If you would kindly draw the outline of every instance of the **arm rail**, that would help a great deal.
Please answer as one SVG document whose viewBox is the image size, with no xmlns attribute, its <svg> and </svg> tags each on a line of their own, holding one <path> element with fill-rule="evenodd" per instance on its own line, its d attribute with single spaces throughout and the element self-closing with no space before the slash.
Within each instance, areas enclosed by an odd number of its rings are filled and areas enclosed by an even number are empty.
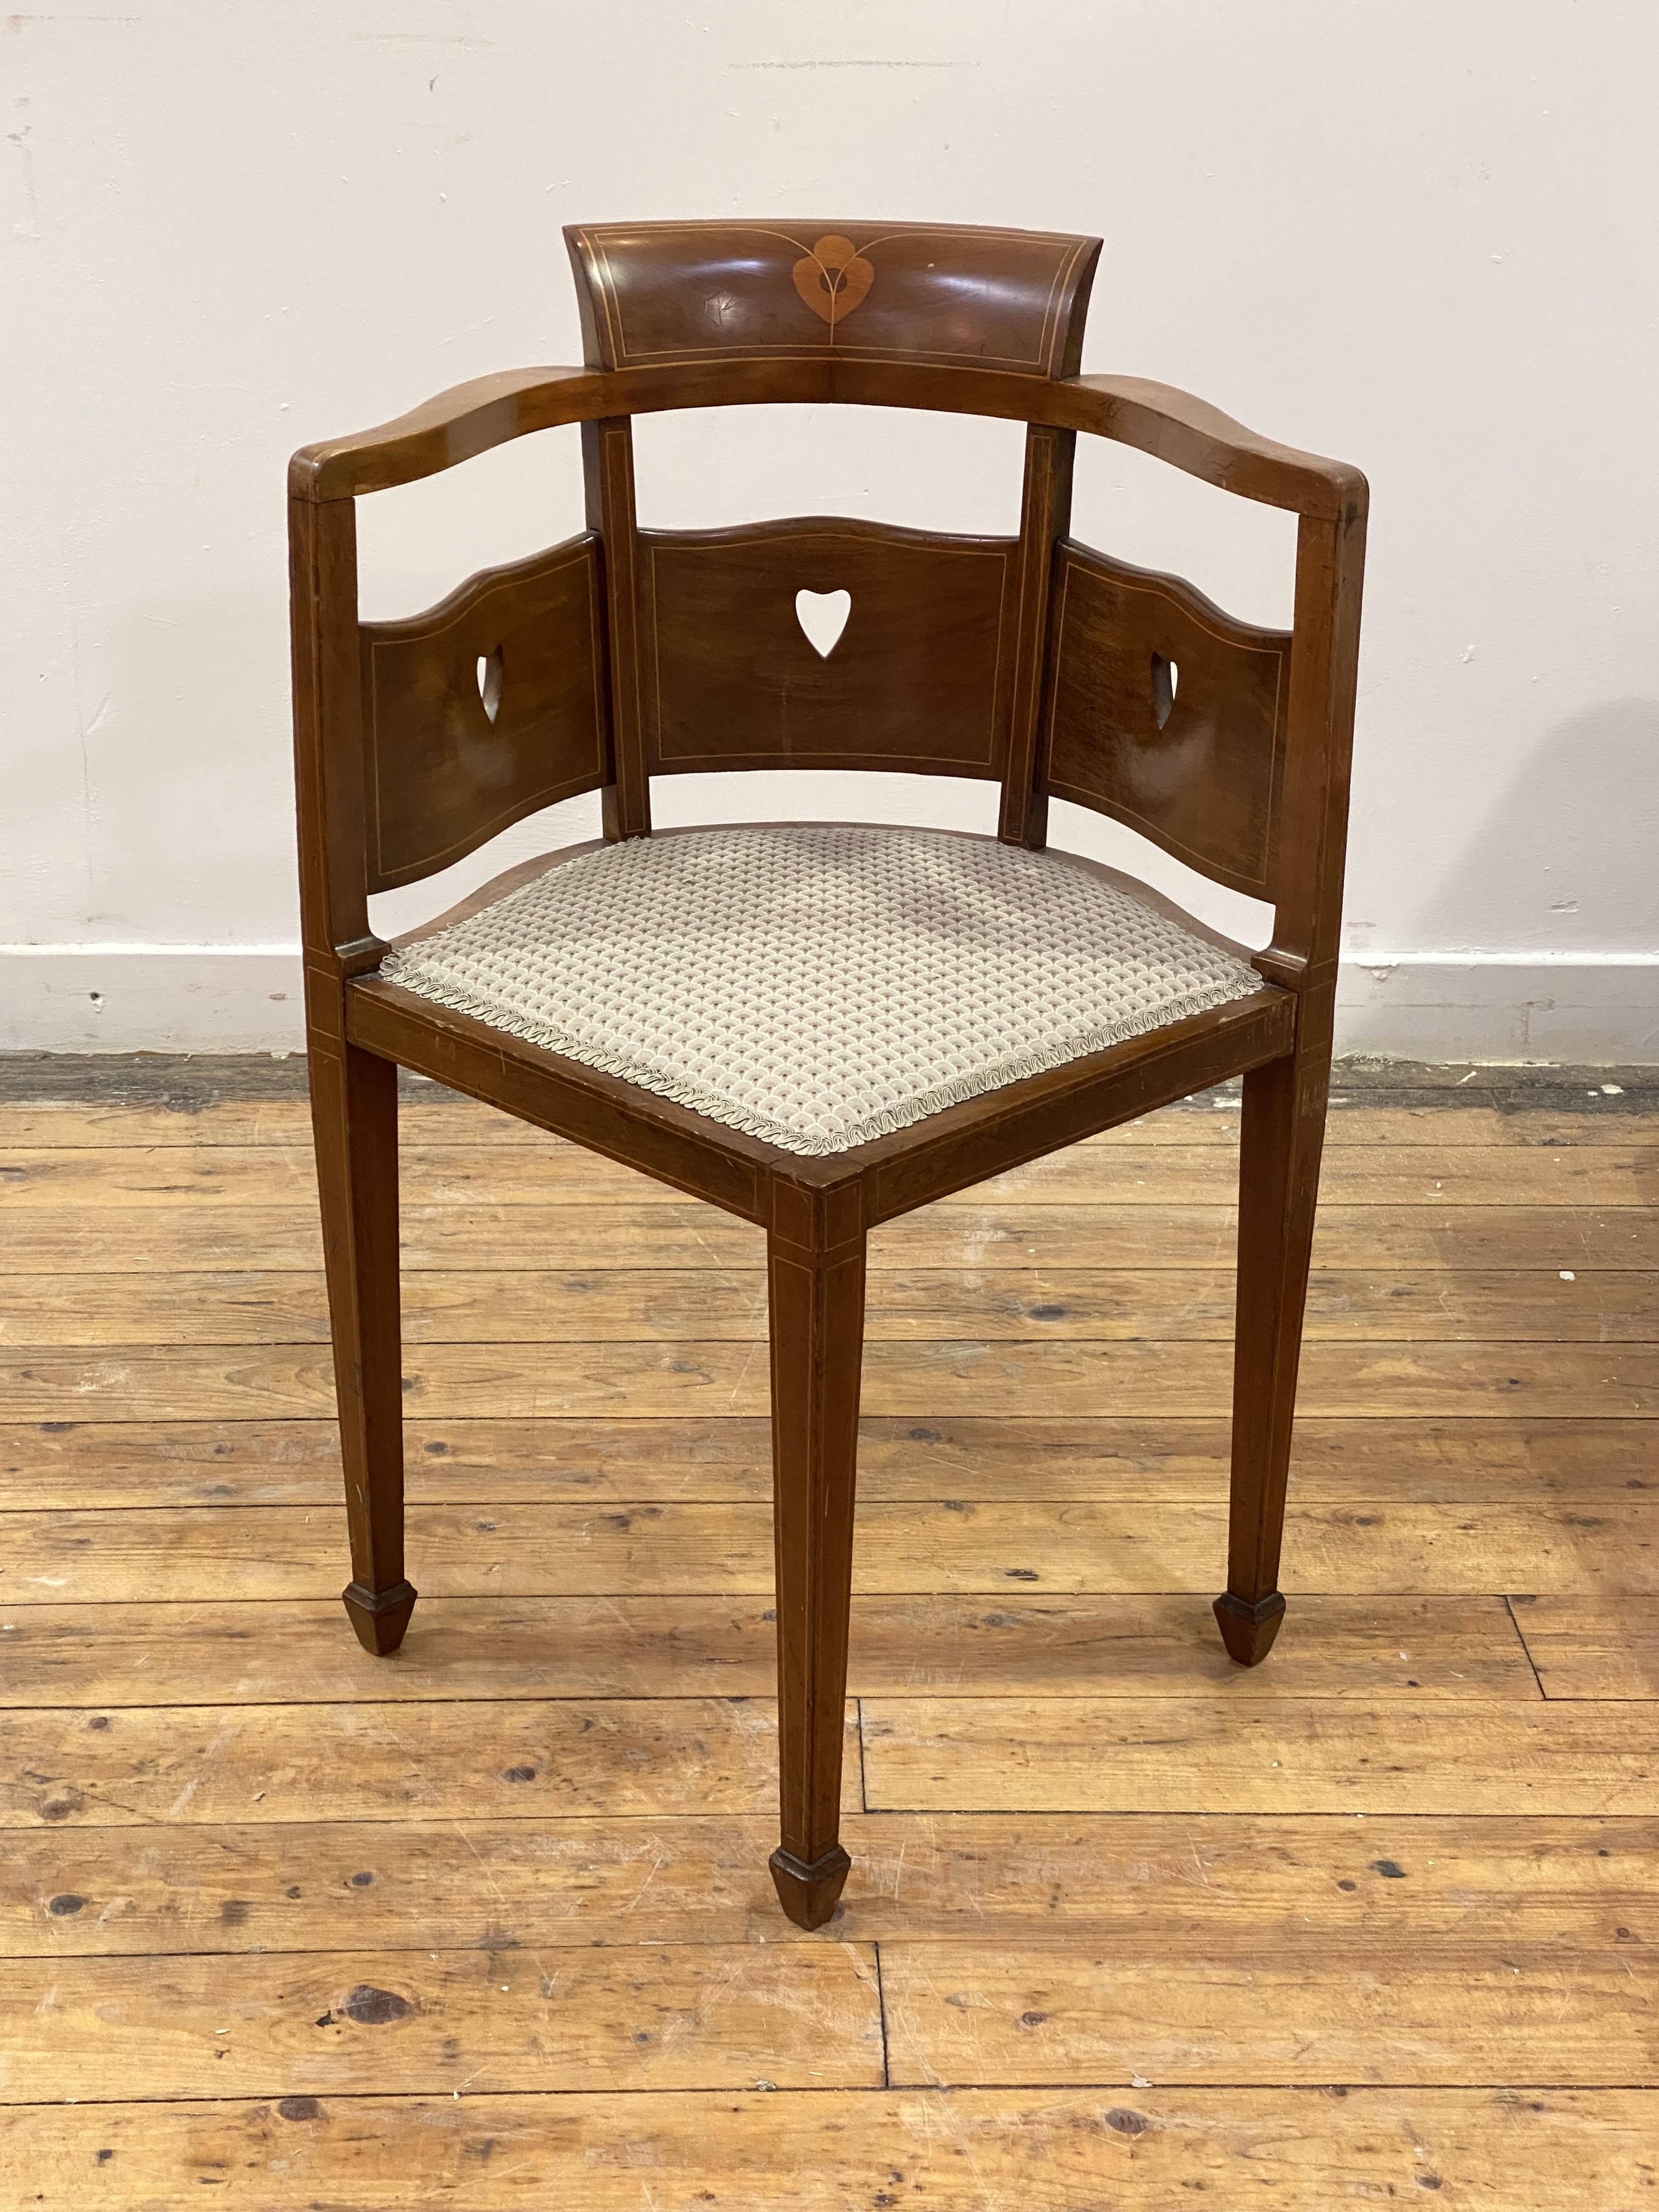
<svg viewBox="0 0 1659 2212">
<path fill-rule="evenodd" d="M 845 401 L 1007 417 L 1100 435 L 1136 448 L 1237 495 L 1317 519 L 1355 518 L 1366 506 L 1366 481 L 1358 469 L 1261 437 L 1204 400 L 1170 386 L 1130 377 L 1090 375 L 1047 384 L 987 370 L 942 370 L 925 366 L 763 360 L 641 371 L 553 367 L 498 373 L 455 386 L 377 428 L 303 447 L 290 462 L 289 490 L 302 500 L 324 501 L 351 497 L 429 477 L 518 436 L 550 427 L 682 407 L 793 401 Z"/>
</svg>

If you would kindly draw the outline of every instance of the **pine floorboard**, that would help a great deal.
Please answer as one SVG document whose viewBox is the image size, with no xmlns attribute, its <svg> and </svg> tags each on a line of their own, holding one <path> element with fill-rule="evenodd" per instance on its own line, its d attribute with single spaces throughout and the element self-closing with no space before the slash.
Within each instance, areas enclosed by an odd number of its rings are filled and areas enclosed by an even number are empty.
<svg viewBox="0 0 1659 2212">
<path fill-rule="evenodd" d="M 1168 1111 L 885 1228 L 873 1241 L 844 1802 L 854 1872 L 835 1922 L 806 1936 L 780 1917 L 766 1873 L 776 1771 L 763 1249 L 755 1231 L 428 1085 L 404 1087 L 404 1247 L 413 1628 L 395 1660 L 364 1656 L 337 1607 L 344 1544 L 302 1075 L 292 1066 L 14 1061 L 0 1083 L 0 2212 L 166 2212 L 211 2190 L 249 2210 L 687 2212 L 712 2204 L 810 2212 L 1269 2202 L 1294 2212 L 1431 2197 L 1500 2212 L 1622 2212 L 1655 2192 L 1659 2120 L 1659 1085 L 1597 1071 L 1345 1070 L 1331 1120 L 1286 1541 L 1287 1625 L 1262 1669 L 1232 1669 L 1208 1619 L 1224 1550 L 1236 1092 Z"/>
</svg>

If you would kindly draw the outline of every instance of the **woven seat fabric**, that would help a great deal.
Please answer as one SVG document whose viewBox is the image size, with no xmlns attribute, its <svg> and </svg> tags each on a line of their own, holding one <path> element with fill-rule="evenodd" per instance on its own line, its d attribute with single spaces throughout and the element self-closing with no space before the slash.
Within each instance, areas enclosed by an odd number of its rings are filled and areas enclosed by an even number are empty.
<svg viewBox="0 0 1659 2212">
<path fill-rule="evenodd" d="M 836 1152 L 1023 1078 L 1259 990 L 1255 970 L 1066 857 L 945 832 L 842 825 L 744 826 L 628 841 L 565 860 L 476 915 L 386 956 L 381 974 L 412 992 L 803 1156 Z"/>
</svg>

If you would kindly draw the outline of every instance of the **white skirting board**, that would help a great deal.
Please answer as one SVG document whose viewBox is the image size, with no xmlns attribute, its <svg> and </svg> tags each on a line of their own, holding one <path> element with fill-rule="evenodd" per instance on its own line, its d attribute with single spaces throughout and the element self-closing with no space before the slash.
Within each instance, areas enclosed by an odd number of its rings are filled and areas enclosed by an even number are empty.
<svg viewBox="0 0 1659 2212">
<path fill-rule="evenodd" d="M 1659 1063 L 1659 953 L 1579 955 L 1444 953 L 1374 954 L 1345 960 L 1339 985 L 1338 1053 L 1435 1062 L 1644 1066 Z"/>
<path fill-rule="evenodd" d="M 1579 955 L 1415 953 L 1369 955 L 1345 963 L 1339 996 L 1338 1052 L 1428 1061 L 1641 1066 L 1659 1064 L 1659 954 Z M 283 1053 L 303 1048 L 300 959 L 291 945 L 118 945 L 0 948 L 0 1051 Z"/>
<path fill-rule="evenodd" d="M 249 945 L 114 944 L 85 946 L 0 947 L 0 1049 L 84 1053 L 143 1051 L 239 1054 L 303 1050 L 304 1031 L 301 967 L 297 946 L 279 945 Z"/>
</svg>

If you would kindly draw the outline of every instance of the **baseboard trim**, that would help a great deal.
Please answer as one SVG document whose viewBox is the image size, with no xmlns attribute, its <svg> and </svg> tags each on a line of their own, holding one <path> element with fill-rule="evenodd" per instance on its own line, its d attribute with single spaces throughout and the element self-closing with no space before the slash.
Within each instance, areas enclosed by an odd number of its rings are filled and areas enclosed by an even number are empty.
<svg viewBox="0 0 1659 2212">
<path fill-rule="evenodd" d="M 1636 1066 L 1659 1064 L 1659 954 L 1451 953 L 1370 953 L 1345 961 L 1338 993 L 1337 1051 L 1414 1060 Z M 301 961 L 297 946 L 120 944 L 0 947 L 0 1049 L 58 1052 L 286 1053 L 303 1047 Z"/>
<path fill-rule="evenodd" d="M 301 1050 L 304 1041 L 301 964 L 298 945 L 118 944 L 0 947 L 0 1049 L 100 1053 L 144 1051 L 236 1054 Z"/>
<path fill-rule="evenodd" d="M 1659 1062 L 1659 954 L 1618 952 L 1590 956 L 1540 953 L 1409 953 L 1354 956 L 1344 961 L 1338 989 L 1337 1047 L 1339 1053 L 1431 1061 L 1645 1066 Z"/>
</svg>

